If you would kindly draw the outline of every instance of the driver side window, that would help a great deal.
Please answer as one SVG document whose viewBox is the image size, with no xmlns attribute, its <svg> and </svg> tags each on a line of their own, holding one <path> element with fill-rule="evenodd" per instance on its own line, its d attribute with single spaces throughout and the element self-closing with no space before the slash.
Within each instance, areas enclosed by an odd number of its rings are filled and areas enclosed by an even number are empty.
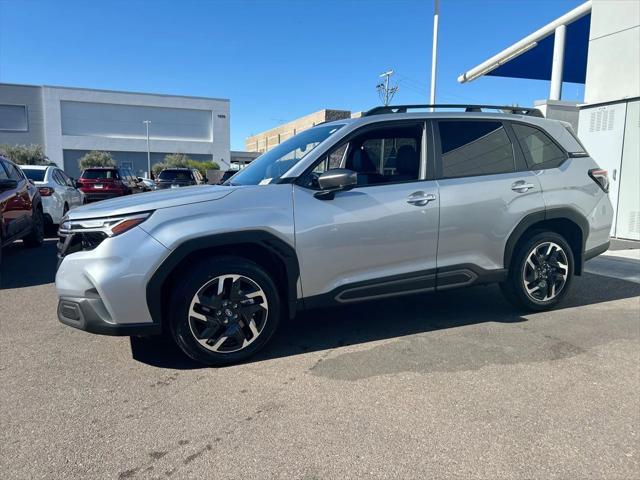
<svg viewBox="0 0 640 480">
<path fill-rule="evenodd" d="M 304 183 L 311 188 L 319 188 L 317 177 L 328 170 L 336 168 L 347 168 L 358 173 L 357 187 L 416 181 L 420 179 L 421 150 L 423 122 L 414 125 L 392 126 L 387 126 L 366 131 L 349 139 L 349 141 L 339 145 L 328 153 L 314 168 Z"/>
</svg>

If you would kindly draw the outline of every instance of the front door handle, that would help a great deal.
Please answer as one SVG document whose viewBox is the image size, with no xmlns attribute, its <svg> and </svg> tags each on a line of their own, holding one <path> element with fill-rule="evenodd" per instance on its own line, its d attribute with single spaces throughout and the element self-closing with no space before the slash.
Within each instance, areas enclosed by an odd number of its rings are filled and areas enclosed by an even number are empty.
<svg viewBox="0 0 640 480">
<path fill-rule="evenodd" d="M 512 184 L 511 189 L 512 190 L 519 193 L 525 193 L 529 190 L 534 188 L 534 185 L 530 183 L 525 182 L 523 179 Z"/>
<path fill-rule="evenodd" d="M 430 202 L 436 200 L 436 195 L 431 193 L 426 193 L 422 191 L 418 191 L 411 194 L 407 199 L 407 203 L 417 206 L 425 206 Z"/>
</svg>

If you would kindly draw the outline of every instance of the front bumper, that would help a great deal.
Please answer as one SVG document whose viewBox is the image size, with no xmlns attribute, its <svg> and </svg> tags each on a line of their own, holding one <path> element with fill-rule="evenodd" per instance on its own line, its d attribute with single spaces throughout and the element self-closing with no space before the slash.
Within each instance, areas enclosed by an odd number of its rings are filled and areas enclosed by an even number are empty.
<svg viewBox="0 0 640 480">
<path fill-rule="evenodd" d="M 154 335 L 161 333 L 161 325 L 157 323 L 117 324 L 113 322 L 100 299 L 60 297 L 58 304 L 57 313 L 59 321 L 64 324 L 72 327 L 92 333 L 113 336 L 131 336 Z"/>
<path fill-rule="evenodd" d="M 123 234 L 106 239 L 92 250 L 83 250 L 68 254 L 62 258 L 56 276 L 56 286 L 59 298 L 58 317 L 62 323 L 90 332 L 111 335 L 134 335 L 159 333 L 160 325 L 152 319 L 146 300 L 146 285 L 158 266 L 170 251 L 138 226 Z"/>
</svg>

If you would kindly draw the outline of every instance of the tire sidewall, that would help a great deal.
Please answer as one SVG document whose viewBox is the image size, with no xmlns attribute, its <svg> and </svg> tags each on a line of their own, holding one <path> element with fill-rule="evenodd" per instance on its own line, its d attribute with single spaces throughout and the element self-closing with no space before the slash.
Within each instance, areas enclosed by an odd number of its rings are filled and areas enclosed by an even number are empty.
<svg viewBox="0 0 640 480">
<path fill-rule="evenodd" d="M 34 210 L 33 215 L 32 225 L 30 233 L 23 239 L 24 244 L 28 247 L 37 247 L 43 244 L 44 238 L 44 215 L 42 209 L 39 207 Z"/>
<path fill-rule="evenodd" d="M 572 249 L 564 238 L 560 235 L 554 232 L 540 232 L 532 236 L 520 246 L 515 257 L 515 261 L 510 273 L 510 279 L 512 291 L 519 303 L 531 310 L 538 311 L 546 310 L 552 308 L 563 300 L 567 294 L 571 285 L 573 279 L 575 268 L 575 262 Z M 564 251 L 566 255 L 568 263 L 568 275 L 564 285 L 560 293 L 552 299 L 545 301 L 534 300 L 527 294 L 522 277 L 524 267 L 530 252 L 535 246 L 545 242 L 552 242 L 558 244 Z"/>
<path fill-rule="evenodd" d="M 236 257 L 220 257 L 208 260 L 191 269 L 183 270 L 181 275 L 185 277 L 184 282 L 173 292 L 169 314 L 171 334 L 180 349 L 195 361 L 212 366 L 221 366 L 238 363 L 252 356 L 266 344 L 277 329 L 281 317 L 280 301 L 277 289 L 271 277 L 256 263 Z M 259 285 L 265 293 L 269 307 L 266 323 L 258 338 L 244 349 L 236 352 L 224 353 L 213 352 L 203 347 L 194 337 L 189 324 L 189 310 L 193 297 L 200 288 L 216 277 L 230 274 L 242 275 L 251 279 Z"/>
</svg>

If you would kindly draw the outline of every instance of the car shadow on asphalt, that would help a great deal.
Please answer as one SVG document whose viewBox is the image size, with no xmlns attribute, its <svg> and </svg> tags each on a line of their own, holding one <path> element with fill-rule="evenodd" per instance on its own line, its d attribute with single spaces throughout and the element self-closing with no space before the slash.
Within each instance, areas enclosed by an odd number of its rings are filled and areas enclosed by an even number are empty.
<svg viewBox="0 0 640 480">
<path fill-rule="evenodd" d="M 497 286 L 489 285 L 429 294 L 416 295 L 303 312 L 294 319 L 285 321 L 267 347 L 246 363 L 258 362 L 375 341 L 489 322 L 504 323 L 515 323 L 529 321 L 520 312 L 503 298 Z M 640 285 L 628 281 L 591 274 L 576 277 L 570 293 L 558 310 L 595 304 L 633 297 L 640 295 Z M 184 356 L 172 342 L 147 339 L 132 339 L 132 353 L 135 360 L 160 368 L 183 369 L 194 369 L 203 367 Z"/>
<path fill-rule="evenodd" d="M 0 290 L 5 289 L 22 288 L 46 284 L 54 282 L 57 265 L 56 237 L 48 236 L 41 247 L 29 248 L 24 246 L 22 241 L 16 242 L 4 248 L 2 252 L 2 262 L 0 266 Z"/>
<path fill-rule="evenodd" d="M 256 362 L 392 338 L 489 322 L 512 323 L 528 321 L 516 308 L 504 300 L 497 286 L 491 285 L 428 294 L 408 296 L 303 312 L 294 319 L 285 321 L 267 347 L 247 362 Z M 25 247 L 19 242 L 5 248 L 0 269 L 0 289 L 22 288 L 46 284 L 54 282 L 57 262 L 55 238 L 47 238 L 43 246 L 31 249 Z M 570 293 L 559 309 L 586 306 L 640 295 L 640 285 L 624 280 L 589 273 L 575 278 Z M 133 359 L 160 368 L 181 369 L 203 368 L 202 366 L 186 357 L 172 342 L 155 338 L 131 338 L 131 347 Z"/>
</svg>

